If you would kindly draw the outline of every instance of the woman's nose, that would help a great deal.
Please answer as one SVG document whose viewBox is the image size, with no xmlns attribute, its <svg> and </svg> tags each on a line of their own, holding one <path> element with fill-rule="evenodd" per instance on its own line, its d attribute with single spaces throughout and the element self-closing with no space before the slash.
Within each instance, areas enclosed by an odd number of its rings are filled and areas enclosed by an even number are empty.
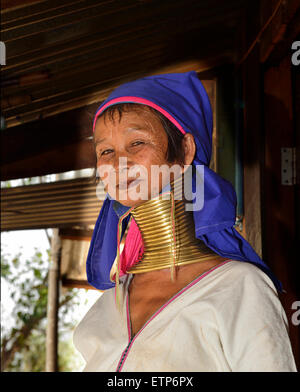
<svg viewBox="0 0 300 392">
<path fill-rule="evenodd" d="M 124 172 L 125 170 L 129 170 L 129 168 L 133 165 L 133 161 L 131 156 L 125 151 L 117 151 L 116 153 L 115 151 L 114 157 L 113 164 L 115 171 L 120 172 Z"/>
</svg>

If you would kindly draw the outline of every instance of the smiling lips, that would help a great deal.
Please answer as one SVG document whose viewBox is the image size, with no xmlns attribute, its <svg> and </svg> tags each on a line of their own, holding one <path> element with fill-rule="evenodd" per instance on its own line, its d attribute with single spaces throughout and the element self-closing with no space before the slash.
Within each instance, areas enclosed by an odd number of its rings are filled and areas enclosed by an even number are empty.
<svg viewBox="0 0 300 392">
<path fill-rule="evenodd" d="M 122 182 L 120 182 L 117 186 L 118 189 L 121 190 L 126 190 L 130 188 L 132 186 L 137 186 L 141 181 L 141 179 L 139 178 L 133 178 L 135 179 L 130 179 L 126 181 Z"/>
</svg>

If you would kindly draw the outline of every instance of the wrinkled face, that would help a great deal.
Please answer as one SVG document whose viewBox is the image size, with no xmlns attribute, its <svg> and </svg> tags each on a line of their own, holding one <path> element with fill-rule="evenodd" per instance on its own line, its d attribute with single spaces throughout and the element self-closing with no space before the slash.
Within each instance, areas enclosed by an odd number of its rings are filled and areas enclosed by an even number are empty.
<svg viewBox="0 0 300 392">
<path fill-rule="evenodd" d="M 121 119 L 116 111 L 112 120 L 107 116 L 101 116 L 97 121 L 94 134 L 94 138 L 97 160 L 97 170 L 99 175 L 105 186 L 105 191 L 109 193 L 112 198 L 117 200 L 122 204 L 126 206 L 136 206 L 149 199 L 156 196 L 170 181 L 170 167 L 175 167 L 166 161 L 168 145 L 168 139 L 160 120 L 151 112 L 146 108 L 141 108 L 134 111 L 123 112 Z M 175 165 L 179 167 L 174 170 L 180 170 L 179 165 Z"/>
</svg>

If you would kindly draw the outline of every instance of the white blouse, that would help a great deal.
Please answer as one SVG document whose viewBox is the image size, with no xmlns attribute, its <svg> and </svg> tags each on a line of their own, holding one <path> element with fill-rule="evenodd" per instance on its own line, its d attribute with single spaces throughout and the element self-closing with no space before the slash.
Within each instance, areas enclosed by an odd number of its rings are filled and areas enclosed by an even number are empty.
<svg viewBox="0 0 300 392">
<path fill-rule="evenodd" d="M 253 264 L 228 260 L 199 276 L 181 290 L 156 311 L 133 338 L 131 337 L 130 314 L 128 303 L 128 287 L 133 275 L 127 275 L 120 286 L 121 298 L 121 306 L 119 310 L 115 303 L 115 289 L 106 290 L 79 324 L 74 333 L 74 345 L 86 361 L 85 372 L 95 372 L 127 371 L 132 372 L 224 372 L 255 371 L 276 372 L 283 371 L 292 372 L 297 371 L 288 334 L 286 315 L 277 295 L 276 289 L 268 276 Z"/>
</svg>

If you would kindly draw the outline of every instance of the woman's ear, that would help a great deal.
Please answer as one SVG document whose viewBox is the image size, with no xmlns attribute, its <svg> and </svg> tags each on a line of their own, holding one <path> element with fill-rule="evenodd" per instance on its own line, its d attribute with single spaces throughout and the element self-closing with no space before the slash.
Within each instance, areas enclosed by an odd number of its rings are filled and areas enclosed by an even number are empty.
<svg viewBox="0 0 300 392">
<path fill-rule="evenodd" d="M 190 165 L 192 162 L 194 158 L 196 151 L 196 147 L 193 135 L 190 133 L 186 133 L 182 141 L 182 146 L 184 150 L 184 164 L 186 165 Z"/>
</svg>

